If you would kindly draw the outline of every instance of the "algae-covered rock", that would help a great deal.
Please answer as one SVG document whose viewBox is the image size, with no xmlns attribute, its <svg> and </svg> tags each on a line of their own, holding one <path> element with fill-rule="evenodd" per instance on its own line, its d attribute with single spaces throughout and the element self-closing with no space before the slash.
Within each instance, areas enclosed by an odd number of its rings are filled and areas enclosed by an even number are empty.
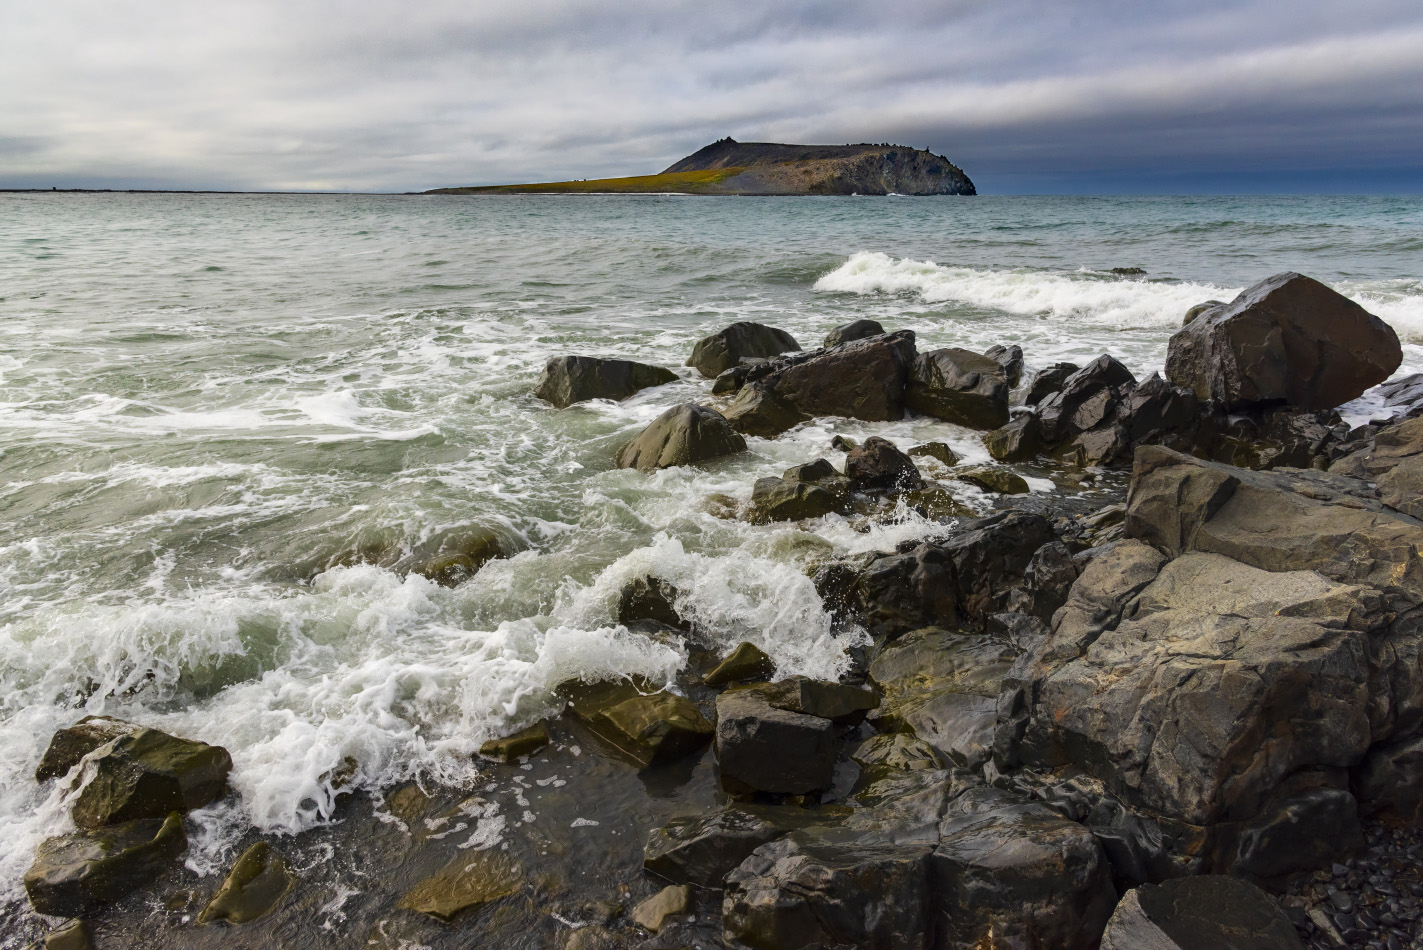
<svg viewBox="0 0 1423 950">
<path fill-rule="evenodd" d="M 940 441 L 931 441 L 911 447 L 906 453 L 910 458 L 929 457 L 939 461 L 946 466 L 951 467 L 958 464 L 959 457 L 949 445 Z"/>
<path fill-rule="evenodd" d="M 565 684 L 559 691 L 569 699 L 569 713 L 584 723 L 602 738 L 641 767 L 667 763 L 697 750 L 711 741 L 713 726 L 690 699 L 663 691 L 644 695 L 632 682 L 590 684 L 576 683 Z"/>
<path fill-rule="evenodd" d="M 259 841 L 247 849 L 239 858 L 211 900 L 197 918 L 199 924 L 222 922 L 241 924 L 257 920 L 274 910 L 296 883 L 296 879 L 288 867 L 282 855 L 265 842 Z"/>
<path fill-rule="evenodd" d="M 93 946 L 92 936 L 86 922 L 82 920 L 74 920 L 52 931 L 39 941 L 29 945 L 25 950 L 92 950 Z"/>
<path fill-rule="evenodd" d="M 715 667 L 704 679 L 704 683 L 709 686 L 721 686 L 740 681 L 757 680 L 765 680 L 774 675 L 776 667 L 774 662 L 763 650 L 748 642 L 742 642 Z"/>
<path fill-rule="evenodd" d="M 956 478 L 990 492 L 1013 495 L 1030 493 L 1031 489 L 1025 479 L 1010 470 L 994 467 L 982 467 L 962 470 L 955 473 Z"/>
<path fill-rule="evenodd" d="M 449 922 L 460 913 L 517 893 L 522 888 L 523 872 L 511 857 L 499 849 L 459 853 L 440 871 L 418 883 L 400 899 L 398 906 Z"/>
<path fill-rule="evenodd" d="M 636 468 L 643 471 L 691 464 L 746 450 L 745 439 L 732 428 L 721 414 L 710 408 L 689 403 L 685 403 L 666 410 L 618 453 L 617 464 L 619 468 Z"/>
<path fill-rule="evenodd" d="M 147 818 L 160 818 L 173 811 L 184 812 L 207 805 L 225 792 L 227 776 L 233 763 L 225 748 L 175 737 L 156 730 L 141 728 L 116 738 L 93 754 L 91 761 L 95 776 L 78 794 L 72 812 L 75 822 L 83 829 Z"/>
<path fill-rule="evenodd" d="M 165 818 L 131 821 L 97 830 L 50 838 L 39 846 L 35 862 L 24 876 L 24 885 L 35 911 L 51 916 L 74 917 L 85 915 L 154 880 L 170 868 L 188 845 L 179 813 L 173 812 Z"/>
<path fill-rule="evenodd" d="M 686 913 L 689 907 L 691 892 L 687 885 L 669 885 L 654 895 L 639 903 L 631 912 L 631 919 L 645 929 L 655 934 L 661 931 L 669 917 Z"/>
<path fill-rule="evenodd" d="M 666 384 L 677 380 L 676 374 L 666 368 L 620 359 L 609 359 L 581 356 L 563 356 L 549 359 L 533 395 L 560 408 L 582 401 L 600 398 L 614 400 L 622 400 L 645 388 Z"/>
<path fill-rule="evenodd" d="M 35 777 L 38 782 L 65 775 L 87 755 L 114 739 L 141 731 L 143 727 L 106 716 L 86 716 L 73 726 L 56 731 L 36 770 Z"/>
<path fill-rule="evenodd" d="M 508 762 L 533 753 L 547 746 L 551 740 L 547 723 L 542 721 L 504 737 L 487 741 L 481 746 L 480 754 L 486 757 Z"/>
<path fill-rule="evenodd" d="M 705 377 L 714 378 L 746 358 L 763 358 L 802 349 L 796 340 L 787 332 L 758 323 L 741 321 L 700 340 L 695 346 L 686 364 L 695 368 Z"/>
<path fill-rule="evenodd" d="M 750 520 L 759 524 L 781 521 L 796 521 L 820 517 L 843 510 L 843 497 L 816 484 L 782 478 L 769 477 L 758 480 L 754 483 L 749 512 Z"/>
</svg>

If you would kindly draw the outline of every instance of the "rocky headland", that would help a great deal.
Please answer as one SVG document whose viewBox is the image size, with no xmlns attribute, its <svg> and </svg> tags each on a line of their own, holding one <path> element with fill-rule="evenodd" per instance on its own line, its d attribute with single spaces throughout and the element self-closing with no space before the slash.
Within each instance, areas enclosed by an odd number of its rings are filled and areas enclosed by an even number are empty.
<svg viewBox="0 0 1423 950">
<path fill-rule="evenodd" d="M 870 522 L 913 507 L 938 525 L 931 535 L 869 556 L 824 558 L 813 579 L 841 623 L 867 632 L 841 682 L 820 681 L 783 669 L 749 642 L 724 655 L 706 650 L 673 585 L 651 572 L 622 591 L 618 621 L 644 635 L 687 643 L 689 660 L 673 689 L 631 679 L 564 683 L 565 713 L 485 745 L 491 784 L 482 790 L 409 785 L 347 800 L 340 848 L 370 874 L 341 944 L 356 946 L 700 947 L 1141 950 L 1423 947 L 1423 407 L 1423 379 L 1386 382 L 1402 361 L 1397 335 L 1381 320 L 1309 277 L 1286 273 L 1184 314 L 1162 374 L 1139 380 L 1111 355 L 1027 372 L 1021 348 L 918 350 L 914 334 L 856 320 L 811 350 L 778 328 L 739 322 L 699 342 L 687 364 L 710 384 L 704 402 L 673 405 L 616 453 L 615 465 L 643 471 L 710 464 L 817 417 L 888 421 L 916 412 L 979 430 L 997 465 L 964 466 L 946 444 L 836 439 L 826 453 L 752 485 L 749 500 L 708 498 L 721 517 L 798 523 L 834 515 Z M 218 886 L 181 868 L 193 810 L 231 796 L 225 750 L 114 719 L 88 718 L 55 735 L 35 780 L 63 785 L 76 830 L 42 844 L 25 883 L 36 911 L 68 920 L 45 946 L 84 947 L 95 933 L 165 946 L 280 945 L 315 915 L 311 886 L 283 855 L 290 842 L 253 835 Z M 669 381 L 672 371 L 611 357 L 554 356 L 534 391 L 556 411 L 588 399 L 621 399 Z M 444 837 L 496 816 L 491 790 L 505 782 L 572 827 L 609 825 L 601 839 Z M 1378 386 L 1389 413 L 1351 428 L 1336 408 Z M 958 497 L 965 485 L 993 494 L 996 510 L 982 517 Z M 458 585 L 495 553 L 483 549 L 462 559 L 444 582 Z M 1026 478 L 1052 478 L 1057 493 L 1029 493 Z"/>
<path fill-rule="evenodd" d="M 737 142 L 729 137 L 707 146 L 654 175 L 562 182 L 435 189 L 429 194 L 603 193 L 677 193 L 713 195 L 974 195 L 977 191 L 965 172 L 947 159 L 924 150 L 886 144 L 819 146 Z"/>
</svg>

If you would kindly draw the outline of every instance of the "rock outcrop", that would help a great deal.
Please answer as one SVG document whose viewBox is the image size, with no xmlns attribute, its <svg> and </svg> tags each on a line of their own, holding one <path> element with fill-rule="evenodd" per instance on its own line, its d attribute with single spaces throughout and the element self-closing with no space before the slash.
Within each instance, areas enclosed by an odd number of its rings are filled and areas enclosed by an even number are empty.
<svg viewBox="0 0 1423 950">
<path fill-rule="evenodd" d="M 641 390 L 675 381 L 676 374 L 665 368 L 627 360 L 577 356 L 564 356 L 549 359 L 533 394 L 559 408 L 592 399 L 623 400 Z"/>
</svg>

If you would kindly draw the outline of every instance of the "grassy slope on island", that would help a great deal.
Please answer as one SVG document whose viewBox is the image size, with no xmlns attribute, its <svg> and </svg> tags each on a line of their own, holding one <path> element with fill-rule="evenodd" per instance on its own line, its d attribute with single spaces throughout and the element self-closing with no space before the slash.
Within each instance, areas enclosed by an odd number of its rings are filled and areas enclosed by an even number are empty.
<svg viewBox="0 0 1423 950">
<path fill-rule="evenodd" d="M 438 194 L 563 193 L 697 193 L 710 191 L 716 193 L 716 185 L 741 173 L 744 169 L 732 167 L 715 169 L 616 178 L 561 182 L 435 189 L 427 193 Z"/>
</svg>

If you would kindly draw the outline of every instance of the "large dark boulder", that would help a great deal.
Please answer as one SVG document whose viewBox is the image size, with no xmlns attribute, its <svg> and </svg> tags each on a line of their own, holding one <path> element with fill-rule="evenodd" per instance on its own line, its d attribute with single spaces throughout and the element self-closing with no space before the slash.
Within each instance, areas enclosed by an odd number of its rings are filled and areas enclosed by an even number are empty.
<svg viewBox="0 0 1423 950">
<path fill-rule="evenodd" d="M 617 464 L 618 468 L 636 468 L 643 471 L 697 463 L 746 450 L 745 439 L 732 428 L 721 414 L 710 408 L 685 402 L 664 412 L 618 453 Z"/>
<path fill-rule="evenodd" d="M 883 326 L 876 321 L 868 319 L 859 319 L 836 327 L 827 334 L 823 342 L 824 347 L 829 348 L 845 343 L 874 336 L 880 335 L 885 333 Z"/>
<path fill-rule="evenodd" d="M 1011 590 L 1023 577 L 1036 552 L 1044 545 L 1057 540 L 1051 524 L 1041 515 L 1021 510 L 1007 510 L 976 520 L 965 522 L 958 531 L 940 543 L 953 565 L 958 602 L 962 611 L 980 627 L 985 623 L 989 615 L 999 609 Z"/>
<path fill-rule="evenodd" d="M 713 378 L 747 358 L 766 358 L 790 351 L 800 351 L 800 346 L 790 333 L 757 323 L 744 321 L 735 323 L 701 340 L 696 344 L 686 365 L 696 368 L 704 377 Z"/>
<path fill-rule="evenodd" d="M 1044 398 L 1037 406 L 1038 429 L 1047 443 L 1059 443 L 1111 421 L 1122 402 L 1136 385 L 1136 380 L 1125 366 L 1109 355 L 1103 355 L 1068 377 L 1059 391 Z"/>
<path fill-rule="evenodd" d="M 716 749 L 723 786 L 734 793 L 763 792 L 790 794 L 805 794 L 828 788 L 832 782 L 836 758 L 835 726 L 832 720 L 774 707 L 765 695 L 753 689 L 730 690 L 717 698 Z"/>
<path fill-rule="evenodd" d="M 1029 406 L 1035 406 L 1048 396 L 1061 390 L 1067 379 L 1081 368 L 1077 364 L 1068 362 L 1060 362 L 1051 365 L 1040 371 L 1035 375 L 1024 398 L 1024 403 Z"/>
<path fill-rule="evenodd" d="M 735 402 L 728 410 L 728 419 L 743 432 L 771 436 L 813 416 L 841 416 L 869 421 L 888 421 L 902 418 L 909 371 L 915 357 L 914 336 L 909 330 L 852 341 L 835 347 L 780 357 L 752 367 Z"/>
<path fill-rule="evenodd" d="M 161 818 L 171 812 L 183 812 L 209 804 L 225 792 L 227 776 L 233 764 L 225 748 L 175 737 L 156 730 L 136 727 L 96 750 L 90 760 L 95 775 L 76 797 L 71 814 L 78 826 L 90 829 L 132 820 Z"/>
<path fill-rule="evenodd" d="M 1254 885 L 1235 877 L 1201 875 L 1168 880 L 1158 885 L 1147 884 L 1129 891 L 1118 904 L 1102 937 L 1101 950 L 1304 950 L 1295 928 L 1274 899 Z"/>
<path fill-rule="evenodd" d="M 87 755 L 116 738 L 140 732 L 144 727 L 106 716 L 86 716 L 73 726 L 59 730 L 52 736 L 51 741 L 36 770 L 35 777 L 38 782 L 64 776 Z"/>
<path fill-rule="evenodd" d="M 847 598 L 871 634 L 880 639 L 891 639 L 918 628 L 937 625 L 951 626 L 958 621 L 958 594 L 952 561 L 940 546 L 922 542 L 907 553 L 881 556 L 865 567 L 855 580 Z"/>
<path fill-rule="evenodd" d="M 850 450 L 845 461 L 845 473 L 853 489 L 864 492 L 879 491 L 899 491 L 920 488 L 924 483 L 919 471 L 912 459 L 887 440 L 873 435 L 863 443 Z"/>
<path fill-rule="evenodd" d="M 90 832 L 82 832 L 48 839 L 39 846 L 36 859 L 24 878 L 24 886 L 34 909 L 41 914 L 62 917 L 84 916 L 152 881 L 172 867 L 187 845 L 180 815 L 175 812 L 163 819 L 146 819 L 127 822 Z"/>
<path fill-rule="evenodd" d="M 907 387 L 905 401 L 909 409 L 953 423 L 976 429 L 994 429 L 1008 422 L 1008 401 L 1010 386 L 1004 366 L 991 357 L 960 348 L 944 348 L 916 356 Z"/>
<path fill-rule="evenodd" d="M 757 480 L 753 486 L 749 515 L 752 522 L 761 524 L 780 521 L 796 521 L 819 517 L 843 510 L 844 498 L 842 494 L 830 491 L 814 483 L 784 478 L 768 477 Z"/>
<path fill-rule="evenodd" d="M 626 360 L 578 356 L 564 356 L 549 359 L 533 394 L 559 408 L 590 399 L 622 400 L 645 388 L 666 384 L 677 380 L 676 374 L 665 368 Z"/>
<path fill-rule="evenodd" d="M 757 848 L 809 822 L 805 810 L 791 807 L 747 805 L 732 805 L 723 811 L 707 815 L 694 815 L 675 819 L 651 832 L 644 850 L 644 868 L 674 883 L 720 889 L 724 876 L 736 868 Z"/>
<path fill-rule="evenodd" d="M 983 354 L 998 363 L 1002 368 L 1002 373 L 1007 381 L 1010 388 L 1016 388 L 1021 381 L 1024 364 L 1024 357 L 1022 348 L 1017 345 L 999 345 L 990 346 Z"/>
<path fill-rule="evenodd" d="M 1361 395 L 1367 389 L 1384 381 L 1402 364 L 1401 346 L 1392 328 L 1354 302 L 1321 283 L 1297 273 L 1277 274 L 1247 289 L 1228 304 L 1202 313 L 1170 338 L 1165 374 L 1173 383 L 1194 390 L 1201 399 L 1215 400 L 1230 410 L 1282 404 L 1304 409 L 1331 409 Z"/>
<path fill-rule="evenodd" d="M 1048 448 L 1039 429 L 1038 416 L 1034 413 L 1024 413 L 1013 417 L 1006 425 L 983 434 L 983 442 L 990 455 L 997 461 L 1010 463 L 1030 460 Z"/>
</svg>

